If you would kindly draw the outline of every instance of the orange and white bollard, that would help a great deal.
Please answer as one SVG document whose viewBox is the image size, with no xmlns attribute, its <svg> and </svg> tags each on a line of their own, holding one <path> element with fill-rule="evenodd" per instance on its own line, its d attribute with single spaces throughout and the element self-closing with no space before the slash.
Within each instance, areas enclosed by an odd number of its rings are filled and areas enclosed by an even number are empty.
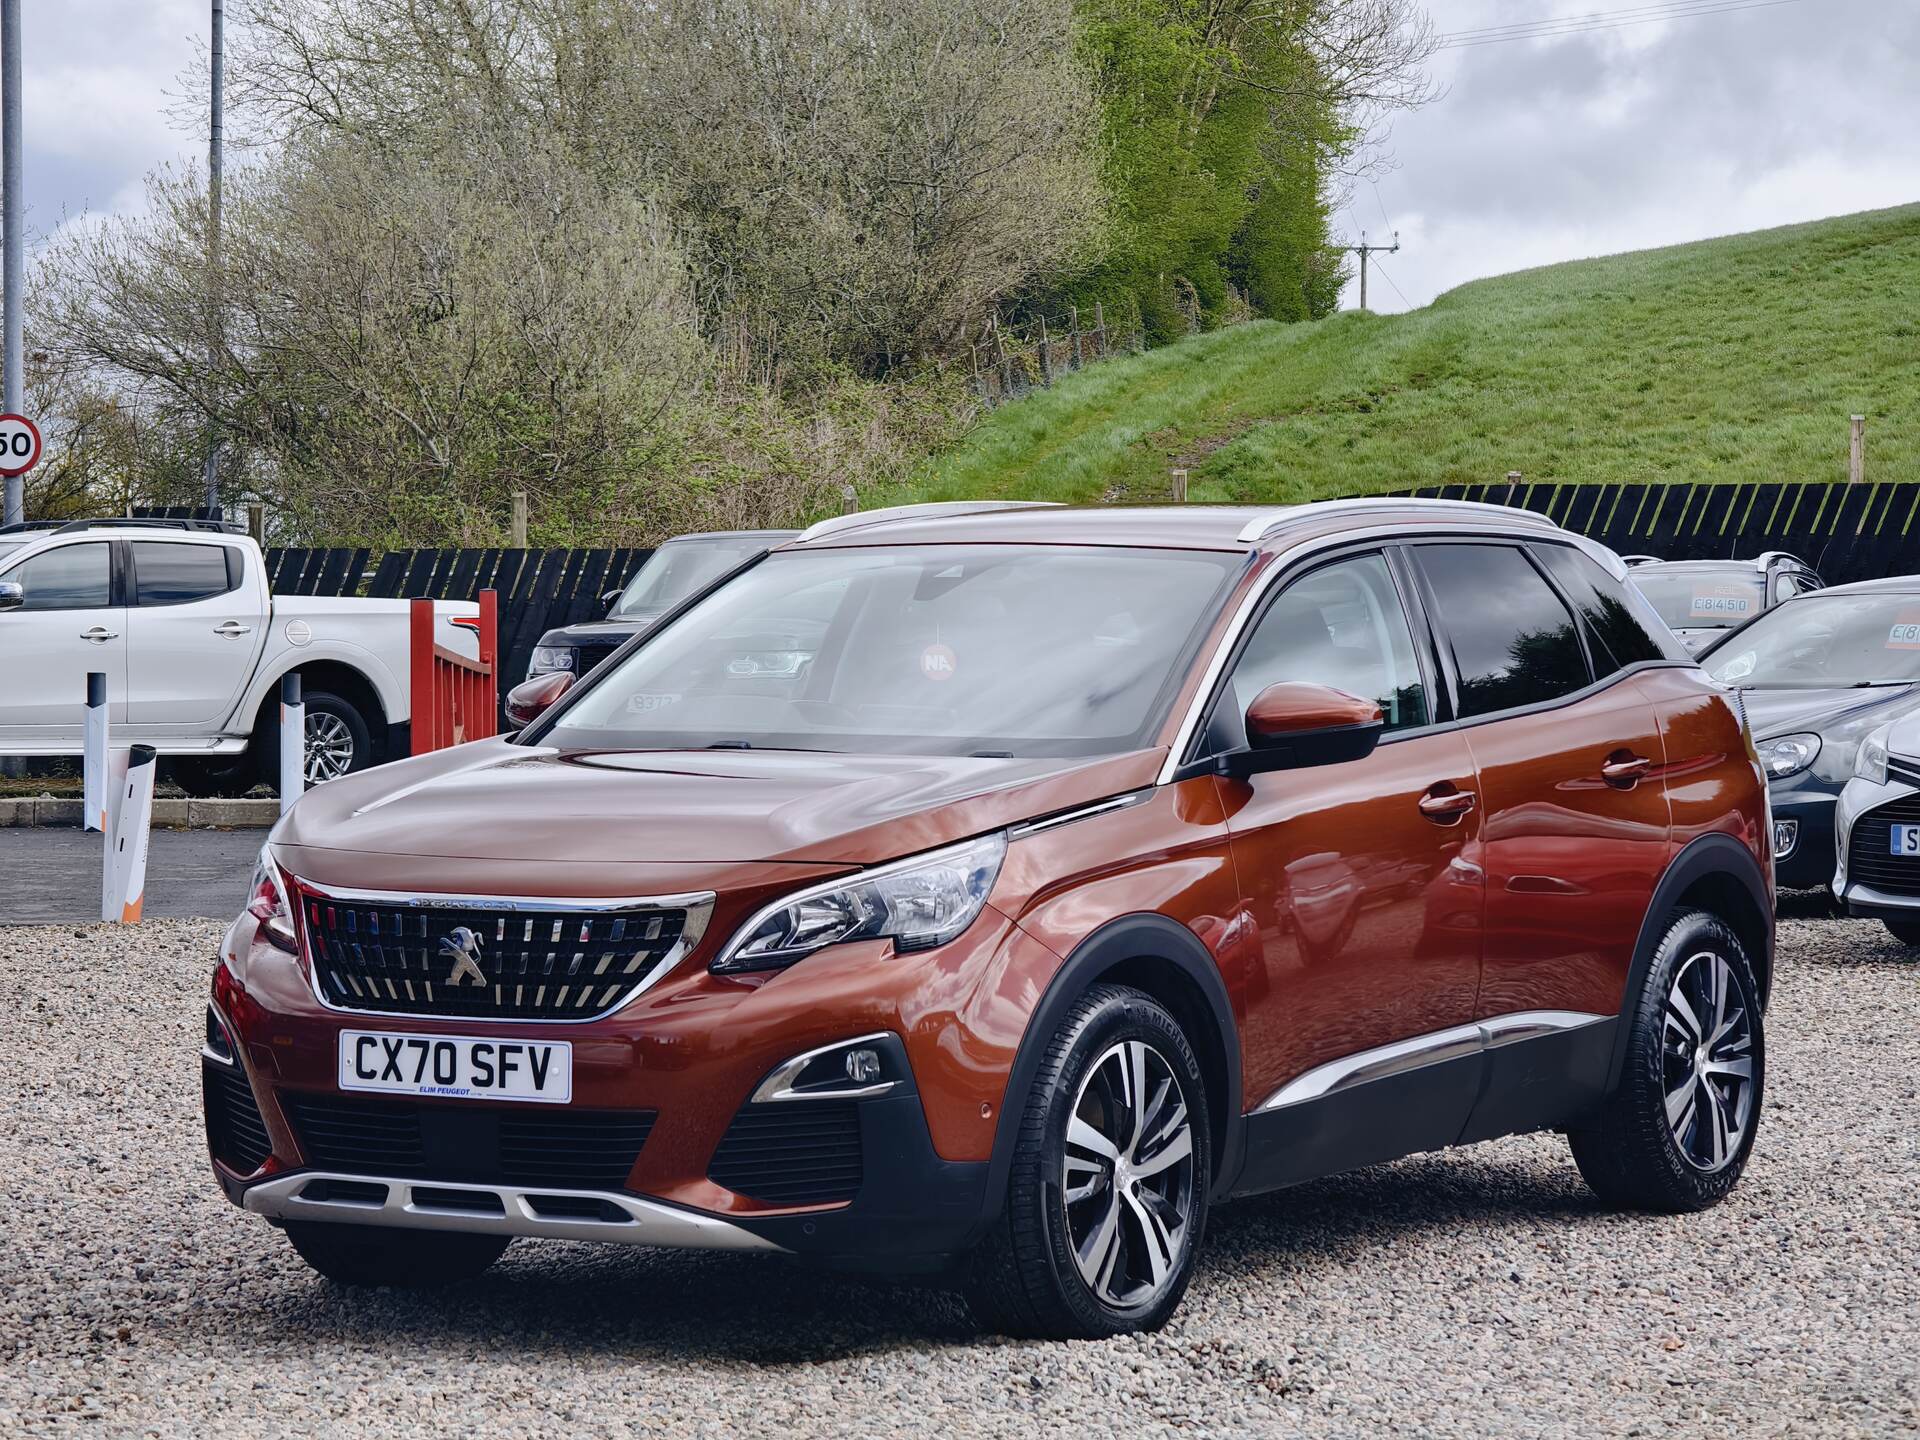
<svg viewBox="0 0 1920 1440">
<path fill-rule="evenodd" d="M 156 752 L 152 746 L 136 745 L 126 752 L 114 752 L 108 768 L 113 780 L 108 796 L 105 856 L 103 860 L 102 920 L 109 922 L 139 923 L 142 913 L 156 769 Z"/>
</svg>

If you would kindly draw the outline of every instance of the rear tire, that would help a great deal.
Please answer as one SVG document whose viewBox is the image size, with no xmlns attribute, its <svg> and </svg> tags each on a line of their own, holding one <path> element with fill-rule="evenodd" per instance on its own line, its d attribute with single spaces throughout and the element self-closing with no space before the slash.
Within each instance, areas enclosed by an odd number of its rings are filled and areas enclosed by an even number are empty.
<svg viewBox="0 0 1920 1440">
<path fill-rule="evenodd" d="M 306 719 L 306 783 L 311 786 L 368 768 L 375 763 L 369 726 L 355 705 L 339 695 L 323 691 L 315 691 L 304 696 Z"/>
<path fill-rule="evenodd" d="M 327 1222 L 287 1221 L 284 1229 L 294 1248 L 308 1265 L 329 1280 L 344 1285 L 407 1288 L 434 1288 L 474 1278 L 491 1266 L 507 1249 L 512 1237 L 491 1235 L 387 1228 Z"/>
<path fill-rule="evenodd" d="M 1886 920 L 1882 922 L 1892 936 L 1906 945 L 1920 947 L 1920 921 L 1904 921 Z"/>
<path fill-rule="evenodd" d="M 964 1286 L 968 1306 L 982 1329 L 1015 1336 L 1058 1339 L 1097 1338 L 1160 1328 L 1177 1307 L 1191 1278 L 1206 1222 L 1211 1158 L 1207 1098 L 1198 1059 L 1176 1020 L 1146 993 L 1102 983 L 1077 1000 L 1050 1040 L 1022 1112 L 1004 1117 L 1018 1126 L 1004 1212 L 970 1260 Z"/>
<path fill-rule="evenodd" d="M 1683 1214 L 1711 1207 L 1725 1197 L 1742 1174 L 1756 1135 L 1764 1087 L 1764 1040 L 1758 983 L 1738 938 L 1716 915 L 1685 909 L 1672 917 L 1630 1011 L 1626 1056 L 1620 1084 L 1589 1124 L 1568 1132 L 1574 1158 L 1589 1187 L 1610 1206 Z"/>
</svg>

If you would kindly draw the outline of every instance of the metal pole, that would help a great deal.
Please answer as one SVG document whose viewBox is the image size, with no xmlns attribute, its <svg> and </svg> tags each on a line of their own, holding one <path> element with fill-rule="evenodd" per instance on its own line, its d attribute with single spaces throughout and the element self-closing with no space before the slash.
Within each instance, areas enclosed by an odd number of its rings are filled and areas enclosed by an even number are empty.
<svg viewBox="0 0 1920 1440">
<path fill-rule="evenodd" d="M 224 0 L 211 0 L 210 70 L 211 74 L 209 168 L 209 226 L 207 243 L 209 323 L 208 383 L 211 400 L 214 374 L 220 366 L 223 347 L 223 290 L 220 273 L 222 216 L 224 67 Z M 219 474 L 220 444 L 217 421 L 209 416 L 204 472 L 205 503 L 209 519 L 214 517 L 219 503 Z"/>
<path fill-rule="evenodd" d="M 24 258 L 20 0 L 0 0 L 0 97 L 0 151 L 0 187 L 4 192 L 4 357 L 4 405 L 7 413 L 24 414 L 23 329 Z M 11 524 L 24 520 L 24 476 L 7 477 L 4 492 L 4 523 Z"/>
</svg>

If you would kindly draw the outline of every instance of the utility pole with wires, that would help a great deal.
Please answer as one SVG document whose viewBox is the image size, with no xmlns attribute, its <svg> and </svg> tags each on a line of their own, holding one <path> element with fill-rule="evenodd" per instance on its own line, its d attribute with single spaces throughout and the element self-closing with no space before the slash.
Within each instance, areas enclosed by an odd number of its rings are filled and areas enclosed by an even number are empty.
<svg viewBox="0 0 1920 1440">
<path fill-rule="evenodd" d="M 1392 245 L 1374 245 L 1367 242 L 1366 232 L 1362 231 L 1360 245 L 1340 247 L 1345 252 L 1358 254 L 1360 262 L 1359 278 L 1360 282 L 1359 309 L 1368 310 L 1368 258 L 1373 253 L 1397 253 L 1401 249 L 1397 231 L 1393 232 Z"/>
<path fill-rule="evenodd" d="M 221 269 L 222 187 L 223 177 L 224 0 L 211 0 L 210 75 L 209 213 L 207 238 L 209 392 L 224 349 L 224 293 Z M 213 517 L 219 504 L 220 439 L 218 421 L 209 415 L 204 472 L 205 503 L 209 519 Z"/>
</svg>

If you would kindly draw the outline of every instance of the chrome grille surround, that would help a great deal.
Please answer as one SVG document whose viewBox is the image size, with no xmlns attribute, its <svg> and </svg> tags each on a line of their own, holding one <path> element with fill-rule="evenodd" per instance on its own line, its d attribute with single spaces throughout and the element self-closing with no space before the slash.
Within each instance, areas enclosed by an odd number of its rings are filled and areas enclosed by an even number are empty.
<svg viewBox="0 0 1920 1440">
<path fill-rule="evenodd" d="M 715 892 L 601 899 L 394 892 L 340 888 L 288 876 L 310 988 L 319 1004 L 331 1011 L 391 1018 L 488 1023 L 585 1024 L 615 1013 L 671 973 L 700 944 L 711 918 Z M 446 983 L 454 962 L 439 954 L 439 942 L 461 926 L 476 932 L 483 946 L 505 947 L 486 954 L 479 964 L 508 962 L 480 991 Z"/>
</svg>

